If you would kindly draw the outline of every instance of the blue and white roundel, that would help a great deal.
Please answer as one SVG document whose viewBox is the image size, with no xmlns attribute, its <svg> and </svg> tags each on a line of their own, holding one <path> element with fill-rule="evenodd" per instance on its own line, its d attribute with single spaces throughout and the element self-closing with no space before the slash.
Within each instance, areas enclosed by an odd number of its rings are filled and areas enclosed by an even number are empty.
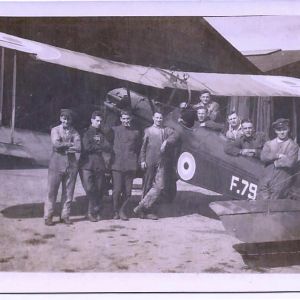
<svg viewBox="0 0 300 300">
<path fill-rule="evenodd" d="M 183 152 L 180 156 L 178 160 L 177 166 L 177 170 L 179 175 L 181 179 L 187 181 L 192 179 L 195 173 L 196 169 L 196 163 L 194 158 L 192 154 L 188 152 Z"/>
</svg>

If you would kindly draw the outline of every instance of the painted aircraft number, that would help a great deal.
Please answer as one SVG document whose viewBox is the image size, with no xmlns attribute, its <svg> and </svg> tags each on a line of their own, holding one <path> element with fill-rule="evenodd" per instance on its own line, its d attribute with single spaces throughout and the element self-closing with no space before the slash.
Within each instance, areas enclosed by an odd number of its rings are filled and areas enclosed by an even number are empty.
<svg viewBox="0 0 300 300">
<path fill-rule="evenodd" d="M 231 181 L 230 187 L 230 191 L 233 191 L 238 194 L 243 196 L 247 194 L 247 198 L 251 200 L 255 200 L 256 199 L 257 189 L 257 185 L 253 183 L 251 183 L 246 180 L 240 178 L 236 176 L 232 176 Z"/>
</svg>

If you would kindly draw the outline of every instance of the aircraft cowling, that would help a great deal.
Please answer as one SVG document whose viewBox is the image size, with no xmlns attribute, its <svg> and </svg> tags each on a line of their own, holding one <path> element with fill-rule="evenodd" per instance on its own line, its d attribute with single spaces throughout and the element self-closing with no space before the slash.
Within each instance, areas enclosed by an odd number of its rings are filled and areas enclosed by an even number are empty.
<svg viewBox="0 0 300 300">
<path fill-rule="evenodd" d="M 135 126 L 143 129 L 148 126 L 152 125 L 152 117 L 155 105 L 153 101 L 154 100 L 150 100 L 145 96 L 134 91 L 130 91 L 130 98 L 128 98 L 128 94 L 126 88 L 119 88 L 112 90 L 107 93 L 107 97 L 105 102 L 105 106 L 115 113 L 119 113 L 123 110 L 127 110 L 131 111 L 134 116 L 133 122 Z M 112 120 L 107 120 L 110 122 Z"/>
</svg>

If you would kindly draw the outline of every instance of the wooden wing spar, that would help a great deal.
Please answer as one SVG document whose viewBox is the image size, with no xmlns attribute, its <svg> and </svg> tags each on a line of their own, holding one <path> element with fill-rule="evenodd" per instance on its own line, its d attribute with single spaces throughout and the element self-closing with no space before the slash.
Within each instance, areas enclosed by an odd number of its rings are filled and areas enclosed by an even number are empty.
<svg viewBox="0 0 300 300">
<path fill-rule="evenodd" d="M 213 95 L 232 96 L 266 96 L 296 97 L 300 97 L 300 79 L 290 77 L 258 75 L 224 74 L 216 73 L 201 73 L 174 71 L 152 67 L 148 67 L 123 63 L 101 58 L 45 44 L 2 33 L 0 31 L 0 46 L 31 54 L 39 60 L 72 68 L 115 78 L 161 89 L 166 88 L 173 88 L 186 89 L 198 91 L 205 89 L 210 90 Z"/>
</svg>

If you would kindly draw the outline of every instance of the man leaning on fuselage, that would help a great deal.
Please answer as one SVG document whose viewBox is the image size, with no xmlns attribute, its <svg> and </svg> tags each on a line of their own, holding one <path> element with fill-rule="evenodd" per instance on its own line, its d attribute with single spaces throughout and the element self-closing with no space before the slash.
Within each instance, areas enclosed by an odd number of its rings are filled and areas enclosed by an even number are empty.
<svg viewBox="0 0 300 300">
<path fill-rule="evenodd" d="M 227 116 L 228 128 L 226 132 L 225 133 L 226 138 L 230 140 L 235 140 L 243 135 L 243 133 L 240 119 L 236 112 L 235 111 L 231 111 Z"/>
<path fill-rule="evenodd" d="M 169 200 L 175 196 L 176 192 L 176 182 L 174 168 L 174 148 L 178 139 L 173 128 L 163 126 L 163 115 L 160 111 L 156 111 L 153 116 L 153 125 L 145 129 L 142 147 L 140 156 L 141 158 L 141 167 L 145 172 L 143 183 L 143 191 L 142 198 L 138 205 L 134 210 L 135 213 L 141 217 L 145 217 L 149 219 L 158 219 L 158 217 L 155 213 L 154 208 L 162 196 L 163 196 Z"/>
<path fill-rule="evenodd" d="M 234 156 L 239 156 L 254 157 L 260 160 L 261 151 L 267 139 L 264 133 L 260 132 L 255 132 L 254 127 L 252 121 L 248 119 L 244 119 L 241 123 L 242 130 L 243 134 L 235 140 L 227 140 L 224 149 L 225 153 Z"/>
<path fill-rule="evenodd" d="M 224 130 L 224 126 L 222 123 L 218 123 L 210 119 L 208 115 L 208 111 L 206 107 L 199 107 L 197 110 L 197 119 L 194 124 L 193 128 L 195 129 L 200 128 L 205 128 L 216 131 L 220 131 Z"/>
</svg>

